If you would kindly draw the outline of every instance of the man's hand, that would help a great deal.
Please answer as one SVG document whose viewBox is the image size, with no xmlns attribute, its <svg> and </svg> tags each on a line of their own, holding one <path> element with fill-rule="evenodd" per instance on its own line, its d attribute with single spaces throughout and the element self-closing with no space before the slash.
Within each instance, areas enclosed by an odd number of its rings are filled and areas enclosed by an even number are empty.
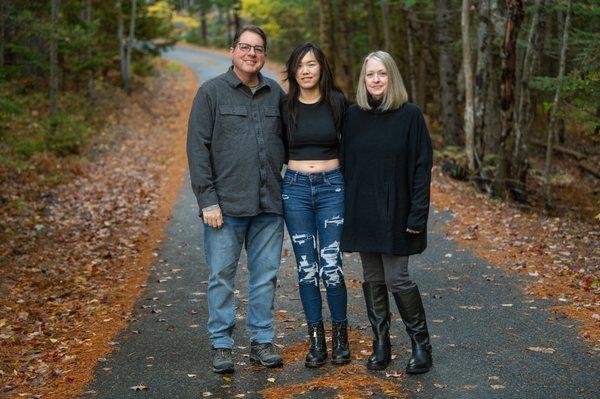
<svg viewBox="0 0 600 399">
<path fill-rule="evenodd" d="M 223 224 L 223 218 L 222 213 L 220 208 L 219 208 L 212 210 L 203 212 L 203 217 L 204 223 L 211 227 L 216 228 L 220 228 Z"/>
</svg>

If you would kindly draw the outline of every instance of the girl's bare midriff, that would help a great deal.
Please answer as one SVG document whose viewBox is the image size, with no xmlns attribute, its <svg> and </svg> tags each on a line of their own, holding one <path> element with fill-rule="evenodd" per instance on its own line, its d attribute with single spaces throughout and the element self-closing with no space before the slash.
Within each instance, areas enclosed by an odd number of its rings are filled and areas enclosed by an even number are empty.
<svg viewBox="0 0 600 399">
<path fill-rule="evenodd" d="M 317 173 L 329 171 L 338 168 L 340 165 L 339 159 L 335 159 L 325 160 L 289 160 L 288 164 L 288 168 L 295 171 L 305 173 Z"/>
</svg>

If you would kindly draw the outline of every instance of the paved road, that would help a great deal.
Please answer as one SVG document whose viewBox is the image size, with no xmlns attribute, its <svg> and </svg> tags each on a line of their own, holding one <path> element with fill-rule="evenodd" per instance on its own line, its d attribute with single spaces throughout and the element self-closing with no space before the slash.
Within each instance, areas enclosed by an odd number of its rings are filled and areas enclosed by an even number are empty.
<svg viewBox="0 0 600 399">
<path fill-rule="evenodd" d="M 332 398 L 341 393 L 344 397 L 475 398 L 597 398 L 600 391 L 600 361 L 587 345 L 577 338 L 577 324 L 546 310 L 552 303 L 525 296 L 522 291 L 524 277 L 505 274 L 445 239 L 443 232 L 444 225 L 452 222 L 450 214 L 432 211 L 430 222 L 430 246 L 423 255 L 411 257 L 411 270 L 424 295 L 434 350 L 434 367 L 429 374 L 408 377 L 402 373 L 408 354 L 408 340 L 399 320 L 394 320 L 392 329 L 395 359 L 387 372 L 365 372 L 363 363 L 370 336 L 360 288 L 360 265 L 355 255 L 346 255 L 344 259 L 349 291 L 349 320 L 352 332 L 353 365 L 340 368 L 328 366 L 318 370 L 307 370 L 302 363 L 305 329 L 296 284 L 295 266 L 289 241 L 285 241 L 277 294 L 277 342 L 287 361 L 282 370 L 264 370 L 250 365 L 247 356 L 249 340 L 244 331 L 245 307 L 247 301 L 245 260 L 242 259 L 237 278 L 238 327 L 235 332 L 236 346 L 235 350 L 236 372 L 231 378 L 212 374 L 209 362 L 209 343 L 205 330 L 207 316 L 206 295 L 207 269 L 203 259 L 202 230 L 191 188 L 187 184 L 182 190 L 158 257 L 148 279 L 148 287 L 135 306 L 136 319 L 118 338 L 116 348 L 105 361 L 99 363 L 84 398 L 194 398 L 207 397 L 284 398 L 292 392 L 303 398 Z M 201 82 L 223 71 L 230 63 L 227 58 L 206 52 L 177 48 L 164 56 L 192 66 Z M 527 348 L 551 348 L 549 353 L 535 351 Z M 130 389 L 141 385 L 148 388 L 143 390 Z"/>
</svg>

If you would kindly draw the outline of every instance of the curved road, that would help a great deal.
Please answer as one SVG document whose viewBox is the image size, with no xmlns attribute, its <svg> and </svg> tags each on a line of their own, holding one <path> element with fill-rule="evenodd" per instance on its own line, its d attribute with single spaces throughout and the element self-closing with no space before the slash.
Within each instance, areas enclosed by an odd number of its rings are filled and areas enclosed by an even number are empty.
<svg viewBox="0 0 600 399">
<path fill-rule="evenodd" d="M 156 263 L 149 274 L 147 290 L 135 306 L 136 320 L 118 337 L 116 348 L 105 361 L 98 364 L 93 379 L 83 397 L 110 399 L 133 398 L 261 398 L 266 393 L 282 399 L 292 391 L 302 398 L 332 398 L 345 393 L 344 397 L 479 398 L 597 398 L 600 391 L 600 360 L 588 345 L 577 338 L 577 324 L 546 310 L 552 303 L 526 296 L 522 292 L 522 276 L 509 275 L 462 250 L 443 236 L 444 225 L 451 222 L 451 215 L 433 211 L 430 218 L 430 246 L 423 255 L 411 257 L 411 272 L 423 292 L 434 350 L 434 367 L 429 374 L 408 377 L 402 373 L 408 354 L 409 342 L 399 319 L 394 320 L 392 329 L 395 359 L 387 372 L 365 372 L 363 363 L 370 335 L 360 288 L 360 265 L 355 255 L 345 255 L 345 270 L 349 288 L 349 320 L 352 331 L 353 364 L 345 368 L 324 367 L 315 371 L 304 368 L 302 342 L 306 334 L 296 284 L 295 265 L 288 237 L 285 242 L 276 301 L 278 344 L 288 361 L 282 370 L 266 370 L 250 366 L 246 355 L 249 348 L 248 338 L 244 331 L 246 267 L 243 258 L 237 276 L 238 324 L 235 349 L 236 373 L 228 378 L 210 372 L 209 343 L 206 332 L 206 291 L 207 270 L 203 257 L 201 224 L 197 216 L 196 202 L 188 184 L 182 189 Z M 164 56 L 194 68 L 200 82 L 223 72 L 231 62 L 228 58 L 205 51 L 176 48 Z M 142 385 L 147 389 L 132 390 Z"/>
</svg>

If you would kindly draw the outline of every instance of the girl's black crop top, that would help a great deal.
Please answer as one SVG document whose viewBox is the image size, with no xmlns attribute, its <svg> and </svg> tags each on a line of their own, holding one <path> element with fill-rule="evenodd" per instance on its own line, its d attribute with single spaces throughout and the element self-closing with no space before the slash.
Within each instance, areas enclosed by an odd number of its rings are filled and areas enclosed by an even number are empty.
<svg viewBox="0 0 600 399">
<path fill-rule="evenodd" d="M 297 110 L 296 127 L 288 136 L 287 140 L 289 160 L 326 160 L 338 158 L 339 139 L 339 135 L 335 125 L 333 114 L 328 104 L 321 101 L 314 104 L 306 104 L 299 102 Z"/>
</svg>

